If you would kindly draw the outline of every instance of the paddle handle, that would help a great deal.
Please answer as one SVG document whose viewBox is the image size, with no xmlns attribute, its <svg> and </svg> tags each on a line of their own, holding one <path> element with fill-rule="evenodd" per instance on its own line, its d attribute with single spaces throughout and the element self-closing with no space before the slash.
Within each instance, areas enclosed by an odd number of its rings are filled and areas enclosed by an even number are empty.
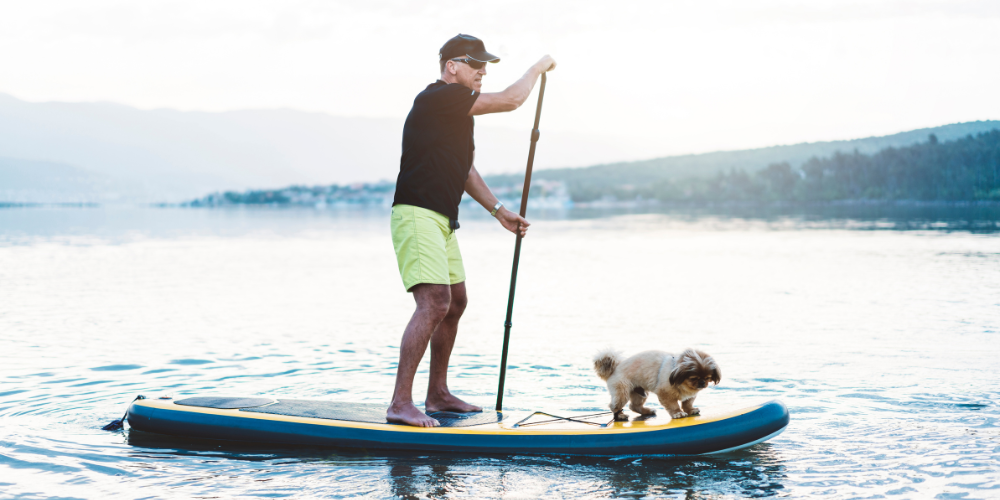
<svg viewBox="0 0 1000 500">
<path fill-rule="evenodd" d="M 502 355 L 500 367 L 499 383 L 496 406 L 496 411 L 502 411 L 502 403 L 505 381 L 512 316 L 519 260 L 522 238 L 518 231 L 516 238 L 507 308 L 506 315 Z M 546 82 L 546 74 L 542 73 L 537 105 L 532 133 L 519 213 L 523 219 L 526 215 L 536 144 L 540 136 L 539 125 Z"/>
</svg>

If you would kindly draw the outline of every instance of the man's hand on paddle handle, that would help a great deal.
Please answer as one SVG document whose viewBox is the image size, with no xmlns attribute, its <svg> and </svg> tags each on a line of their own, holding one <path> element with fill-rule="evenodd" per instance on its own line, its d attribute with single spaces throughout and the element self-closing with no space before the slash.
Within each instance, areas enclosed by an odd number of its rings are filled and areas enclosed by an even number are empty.
<svg viewBox="0 0 1000 500">
<path fill-rule="evenodd" d="M 499 209 L 494 217 L 502 224 L 504 228 L 513 233 L 518 234 L 522 237 L 524 237 L 530 224 L 529 222 L 516 213 L 508 210 L 504 206 Z"/>
<path fill-rule="evenodd" d="M 545 72 L 554 70 L 556 67 L 556 62 L 550 55 L 546 55 L 535 64 L 541 74 Z"/>
</svg>

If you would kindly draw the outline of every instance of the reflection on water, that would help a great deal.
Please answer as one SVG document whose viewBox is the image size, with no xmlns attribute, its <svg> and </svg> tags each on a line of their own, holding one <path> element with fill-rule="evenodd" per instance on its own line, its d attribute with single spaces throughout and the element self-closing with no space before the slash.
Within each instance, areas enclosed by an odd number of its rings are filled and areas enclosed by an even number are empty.
<svg viewBox="0 0 1000 500">
<path fill-rule="evenodd" d="M 744 406 L 779 397 L 793 413 L 789 430 L 770 442 L 731 454 L 696 458 L 430 455 L 260 446 L 179 439 L 138 432 L 110 433 L 98 429 L 121 414 L 134 395 L 238 394 L 385 403 L 391 392 L 400 333 L 413 302 L 401 289 L 382 211 L 111 209 L 3 209 L 0 218 L 0 496 L 50 498 L 156 497 L 601 498 L 810 497 L 990 498 L 1000 489 L 1000 392 L 997 388 L 1000 320 L 1000 234 L 974 222 L 989 219 L 973 212 L 911 216 L 800 213 L 694 212 L 666 209 L 651 213 L 570 211 L 538 215 L 523 249 L 505 400 L 507 409 L 562 413 L 601 411 L 607 403 L 606 388 L 588 367 L 593 352 L 610 345 L 622 350 L 703 348 L 722 364 L 723 382 L 699 396 L 700 407 Z M 459 236 L 469 278 L 470 300 L 453 357 L 452 388 L 478 404 L 493 404 L 512 242 L 488 217 L 467 212 Z M 426 386 L 426 364 L 415 386 Z"/>
<path fill-rule="evenodd" d="M 226 208 L 222 209 L 134 208 L 130 209 L 91 207 L 76 208 L 44 207 L 32 208 L 0 207 L 0 235 L 7 244 L 28 237 L 70 237 L 133 238 L 141 236 L 173 237 L 206 234 L 228 236 L 244 235 L 262 230 L 287 235 L 310 230 L 355 230 L 370 226 L 373 220 L 388 216 L 388 207 L 350 208 L 322 210 L 299 208 Z M 580 208 L 568 210 L 530 210 L 532 220 L 595 220 L 640 215 L 660 217 L 659 224 L 697 224 L 702 226 L 731 228 L 755 226 L 776 229 L 926 230 L 983 233 L 1000 232 L 1000 202 L 958 205 L 910 204 L 887 205 L 883 204 L 684 207 L 658 206 L 631 208 Z M 462 220 L 484 221 L 489 219 L 488 213 L 470 205 L 462 205 Z"/>
<path fill-rule="evenodd" d="M 731 454 L 724 458 L 674 459 L 660 457 L 644 458 L 632 457 L 617 459 L 589 457 L 540 457 L 522 456 L 500 457 L 496 464 L 478 464 L 479 459 L 460 460 L 441 457 L 417 457 L 391 460 L 392 495 L 404 498 L 444 497 L 450 495 L 476 497 L 500 497 L 509 494 L 525 497 L 653 497 L 697 498 L 708 492 L 741 496 L 773 496 L 782 492 L 783 468 L 771 455 L 770 445 L 762 445 L 758 450 Z M 467 470 L 470 466 L 477 467 L 475 481 L 471 481 Z"/>
</svg>

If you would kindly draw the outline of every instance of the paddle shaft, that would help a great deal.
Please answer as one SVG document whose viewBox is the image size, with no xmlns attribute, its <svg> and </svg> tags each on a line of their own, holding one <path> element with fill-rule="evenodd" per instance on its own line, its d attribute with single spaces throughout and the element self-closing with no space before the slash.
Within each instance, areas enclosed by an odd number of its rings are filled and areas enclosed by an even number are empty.
<svg viewBox="0 0 1000 500">
<path fill-rule="evenodd" d="M 517 232 L 516 238 L 510 286 L 506 315 L 504 337 L 496 407 L 496 411 L 501 411 L 505 380 L 510 332 L 512 325 L 512 316 L 522 236 Z M 542 73 L 539 93 L 529 151 L 520 207 L 520 215 L 523 219 L 526 214 L 536 144 L 540 136 L 539 125 L 547 74 Z"/>
</svg>

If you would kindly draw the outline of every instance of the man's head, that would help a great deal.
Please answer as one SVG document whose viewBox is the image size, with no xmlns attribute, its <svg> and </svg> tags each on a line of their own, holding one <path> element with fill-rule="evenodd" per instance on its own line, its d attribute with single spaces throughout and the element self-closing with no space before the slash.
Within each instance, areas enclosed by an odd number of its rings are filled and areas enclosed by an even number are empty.
<svg viewBox="0 0 1000 500">
<path fill-rule="evenodd" d="M 486 62 L 499 62 L 499 58 L 485 50 L 484 43 L 479 39 L 469 35 L 459 34 L 446 42 L 439 51 L 439 61 L 442 80 L 449 83 L 458 83 L 476 91 L 481 91 L 482 83 L 482 78 L 486 73 Z"/>
</svg>

